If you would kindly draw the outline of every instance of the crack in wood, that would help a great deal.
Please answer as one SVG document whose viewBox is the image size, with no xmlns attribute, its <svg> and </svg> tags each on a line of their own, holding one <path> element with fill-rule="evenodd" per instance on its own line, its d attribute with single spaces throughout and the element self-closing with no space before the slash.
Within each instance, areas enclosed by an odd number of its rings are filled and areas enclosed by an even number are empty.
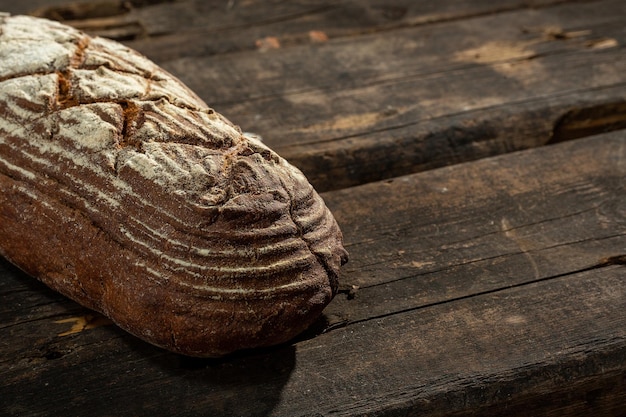
<svg viewBox="0 0 626 417">
<path fill-rule="evenodd" d="M 361 286 L 360 289 L 366 289 L 384 286 L 391 284 L 425 276 L 443 272 L 459 266 L 465 266 L 487 261 L 521 255 L 528 255 L 529 253 L 540 252 L 561 247 L 567 247 L 573 244 L 595 241 L 601 241 L 626 236 L 626 235 L 621 233 L 616 235 L 603 236 L 602 238 L 582 239 L 574 241 L 563 242 L 553 245 L 542 247 L 538 249 L 523 251 L 503 253 L 488 257 L 483 257 L 459 263 L 449 264 L 442 268 L 430 270 L 398 278 L 391 280 L 368 285 Z M 605 265 L 605 260 L 610 260 L 615 263 L 615 258 L 620 259 L 622 258 L 613 256 L 600 261 L 597 265 L 607 266 L 612 264 L 608 263 Z M 367 266 L 382 264 L 386 264 L 386 260 L 381 262 L 369 264 Z M 575 273 L 587 270 L 586 269 L 570 272 Z M 359 268 L 362 270 L 363 266 L 359 264 Z"/>
<path fill-rule="evenodd" d="M 626 254 L 622 255 L 611 256 L 603 259 L 602 259 L 600 263 L 595 266 L 595 268 L 599 268 L 608 266 L 617 265 L 626 265 Z"/>
<path fill-rule="evenodd" d="M 626 101 L 621 101 L 617 102 L 601 103 L 592 106 L 577 108 L 568 111 L 555 121 L 552 135 L 546 144 L 552 144 L 622 129 L 626 128 Z"/>
<path fill-rule="evenodd" d="M 429 303 L 417 306 L 394 311 L 360 319 L 351 320 L 347 319 L 331 324 L 322 331 L 325 333 L 354 325 L 381 319 L 392 316 L 448 304 L 472 298 L 499 293 L 513 289 L 566 277 L 604 268 L 616 266 L 626 266 L 626 254 L 621 255 L 616 255 L 601 259 L 598 263 L 588 267 L 564 273 L 536 279 L 489 290 L 482 291 L 470 294 Z"/>
</svg>

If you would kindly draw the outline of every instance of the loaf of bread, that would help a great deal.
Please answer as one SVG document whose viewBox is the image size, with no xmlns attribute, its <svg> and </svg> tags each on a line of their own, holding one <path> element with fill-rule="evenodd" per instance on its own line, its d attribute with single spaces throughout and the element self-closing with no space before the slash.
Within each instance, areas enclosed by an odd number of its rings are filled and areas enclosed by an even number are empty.
<svg viewBox="0 0 626 417">
<path fill-rule="evenodd" d="M 203 357 L 217 357 L 241 349 L 273 345 L 287 341 L 308 327 L 332 298 L 337 288 L 337 270 L 347 259 L 340 230 L 323 201 L 301 173 L 257 139 L 242 134 L 240 129 L 208 106 L 177 79 L 128 47 L 48 20 L 0 14 L 0 254 L 32 276 L 83 305 L 106 315 L 122 328 L 151 343 L 182 354 Z"/>
</svg>

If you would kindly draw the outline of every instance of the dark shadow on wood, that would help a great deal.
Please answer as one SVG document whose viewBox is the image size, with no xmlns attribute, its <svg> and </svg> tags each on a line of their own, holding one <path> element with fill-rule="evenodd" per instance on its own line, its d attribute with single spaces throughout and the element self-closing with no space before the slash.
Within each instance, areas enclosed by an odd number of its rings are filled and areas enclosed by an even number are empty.
<svg viewBox="0 0 626 417">
<path fill-rule="evenodd" d="M 167 410 L 166 415 L 188 415 L 233 416 L 269 416 L 280 400 L 283 388 L 288 381 L 296 362 L 296 348 L 292 345 L 283 345 L 276 347 L 238 352 L 222 358 L 193 358 L 167 352 L 160 355 L 152 355 L 148 353 L 150 373 L 166 374 L 168 377 L 157 382 L 153 389 L 159 390 L 162 401 L 155 397 L 152 390 L 138 390 L 139 399 L 138 404 L 150 404 L 156 414 Z M 136 339 L 126 338 L 126 342 L 132 350 L 138 351 L 138 357 L 157 349 Z M 181 397 L 181 403 L 173 408 L 171 398 L 177 396 Z M 144 406 L 133 411 L 143 415 L 148 415 Z M 170 386 L 164 386 L 163 381 L 176 381 Z M 127 404 L 120 411 L 129 412 Z"/>
<path fill-rule="evenodd" d="M 16 373 L 12 384 L 0 384 L 0 397 L 7 401 L 0 401 L 0 415 L 32 415 L 93 415 L 105 411 L 111 415 L 132 415 L 141 416 L 162 415 L 263 416 L 269 415 L 280 400 L 283 388 L 289 379 L 296 362 L 296 348 L 289 344 L 269 348 L 238 352 L 223 358 L 211 359 L 193 358 L 171 353 L 142 341 L 110 323 L 64 336 L 56 334 L 70 328 L 72 323 L 56 326 L 56 320 L 71 317 L 83 317 L 93 312 L 58 294 L 0 257 L 0 295 L 3 305 L 0 316 L 9 327 L 1 330 L 2 334 L 21 345 L 2 350 L 9 358 L 0 356 L 0 361 L 9 359 L 14 368 L 25 368 Z M 35 306 L 20 313 L 15 310 L 27 300 Z M 25 323 L 11 325 L 9 319 L 13 316 L 20 316 Z M 54 401 L 62 395 L 69 395 L 73 401 Z M 12 373 L 6 366 L 2 370 L 10 381 Z M 38 334 L 22 338 L 23 332 L 34 332 Z M 31 387 L 23 391 L 24 383 Z M 97 395 L 104 390 L 108 395 Z"/>
</svg>

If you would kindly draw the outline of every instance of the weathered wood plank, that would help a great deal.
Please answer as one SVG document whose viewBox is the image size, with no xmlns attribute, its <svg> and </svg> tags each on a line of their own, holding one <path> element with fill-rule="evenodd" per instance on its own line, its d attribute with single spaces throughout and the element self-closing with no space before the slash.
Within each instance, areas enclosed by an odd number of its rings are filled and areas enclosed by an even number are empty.
<svg viewBox="0 0 626 417">
<path fill-rule="evenodd" d="M 583 12 L 575 7 L 561 6 L 558 14 L 523 12 L 477 18 L 463 24 L 456 22 L 432 28 L 417 28 L 369 37 L 342 44 L 326 45 L 315 50 L 295 48 L 264 54 L 253 65 L 246 54 L 244 66 L 238 67 L 237 57 L 224 57 L 231 70 L 227 76 L 221 76 L 219 59 L 212 71 L 195 71 L 188 60 L 164 65 L 181 76 L 220 111 L 241 124 L 244 129 L 261 134 L 272 147 L 302 169 L 319 190 L 334 189 L 486 156 L 546 144 L 568 127 L 562 121 L 583 122 L 599 131 L 625 125 L 624 52 L 618 45 L 626 42 L 621 29 L 626 5 L 611 3 L 603 7 L 590 7 Z M 571 28 L 568 32 L 588 35 L 564 40 L 546 40 L 546 29 L 555 26 Z M 227 89 L 237 95 L 245 87 L 250 96 L 220 104 L 220 97 L 228 96 Z M 590 116 L 572 120 L 565 117 L 580 109 L 591 109 Z M 521 29 L 534 23 L 535 33 L 524 33 Z M 433 47 L 422 47 L 419 39 L 428 39 Z M 615 43 L 595 43 L 599 39 L 613 39 Z M 494 41 L 494 34 L 501 32 L 503 40 Z M 219 78 L 222 88 L 209 80 Z M 604 112 L 613 116 L 609 119 L 598 116 Z M 597 45 L 614 46 L 600 49 Z"/>
<path fill-rule="evenodd" d="M 356 36 L 360 34 L 489 14 L 529 7 L 529 3 L 518 0 L 503 0 L 495 4 L 486 0 L 475 0 L 471 2 L 441 1 L 436 4 L 398 0 L 392 4 L 379 0 L 310 1 L 304 0 L 286 2 L 278 0 L 271 1 L 175 0 L 106 0 L 92 1 L 28 0 L 23 2 L 6 4 L 6 10 L 15 13 L 33 12 L 38 15 L 64 21 L 95 34 L 124 40 L 141 38 L 145 48 L 151 48 L 159 56 L 177 56 L 202 55 L 252 49 L 258 47 L 255 41 L 270 35 L 283 45 L 314 42 L 330 37 Z M 569 0 L 535 0 L 531 7 L 538 8 L 563 3 Z M 311 36 L 312 31 L 322 36 Z"/>
<path fill-rule="evenodd" d="M 528 96 L 512 103 L 506 97 L 501 104 L 433 117 L 416 115 L 415 121 L 410 121 L 410 116 L 395 115 L 387 116 L 383 110 L 380 116 L 360 121 L 359 115 L 354 116 L 357 124 L 345 125 L 343 129 L 359 129 L 359 133 L 327 140 L 320 134 L 321 141 L 297 145 L 274 144 L 262 128 L 255 131 L 267 138 L 267 143 L 303 171 L 319 191 L 333 190 L 435 168 L 562 141 L 564 132 L 571 132 L 573 137 L 581 137 L 580 132 L 591 134 L 622 128 L 626 117 L 624 102 L 626 95 L 626 84 L 586 87 L 587 77 L 569 91 L 560 91 L 545 95 L 535 90 L 536 96 Z M 404 118 L 408 121 L 369 132 L 362 124 L 377 119 L 377 124 L 390 122 L 392 118 Z M 591 114 L 590 118 L 569 118 L 569 114 L 582 115 Z M 447 103 L 445 95 L 440 96 L 441 103 Z M 489 77 L 481 80 L 489 86 Z M 299 137 L 297 131 L 287 137 Z M 600 116 L 609 113 L 610 119 Z M 607 57 L 605 64 L 613 60 Z M 428 89 L 426 80 L 422 86 Z M 571 124 L 561 123 L 567 119 Z M 502 86 L 505 90 L 512 86 Z"/>
<path fill-rule="evenodd" d="M 597 245 L 603 241 L 625 237 L 624 212 L 626 208 L 626 186 L 626 130 L 608 135 L 598 136 L 515 154 L 510 158 L 496 158 L 435 170 L 426 177 L 406 176 L 355 189 L 340 190 L 326 195 L 326 201 L 344 231 L 346 245 L 353 259 L 344 269 L 347 273 L 358 272 L 352 284 L 363 286 L 384 284 L 420 274 L 432 273 L 446 267 L 454 267 L 484 261 L 486 252 L 492 257 L 526 256 L 524 275 L 541 274 L 543 252 L 576 245 Z M 585 268 L 596 264 L 601 258 L 576 254 L 563 267 Z M 547 274 L 559 274 L 573 270 L 551 270 Z M 603 257 L 620 255 L 606 252 Z"/>
<path fill-rule="evenodd" d="M 229 10 L 227 2 L 163 2 L 132 9 L 127 15 L 144 12 L 153 21 L 177 26 L 177 35 L 186 36 L 198 29 L 202 38 L 177 44 L 174 50 L 194 56 L 175 60 L 167 51 L 168 36 L 130 43 L 183 79 L 208 102 L 247 130 L 261 134 L 269 145 L 303 170 L 320 192 L 368 182 L 618 128 L 626 126 L 626 60 L 621 45 L 626 44 L 623 22 L 626 15 L 626 3 L 619 0 L 580 2 L 547 1 L 532 5 L 510 0 L 496 3 L 483 1 L 427 3 L 401 2 L 385 6 L 374 1 L 326 3 L 310 2 L 235 2 Z M 262 34 L 251 34 L 249 30 L 271 30 L 266 34 L 308 33 L 307 21 L 323 33 L 340 30 L 326 42 L 283 42 L 281 49 L 211 56 L 206 44 L 218 43 L 232 36 L 245 36 L 251 46 Z M 394 21 L 385 17 L 393 9 L 404 10 Z M 191 13 L 189 25 L 179 22 Z M 203 44 L 197 54 L 189 50 Z"/>
<path fill-rule="evenodd" d="M 445 304 L 407 312 L 340 329 L 290 347 L 218 361 L 185 362 L 124 337 L 116 337 L 115 329 L 85 332 L 81 345 L 66 352 L 50 345 L 46 351 L 3 366 L 3 415 L 87 414 L 98 415 L 167 413 L 178 415 L 265 415 L 288 416 L 323 415 L 404 415 L 411 412 L 426 416 L 489 408 L 510 415 L 525 415 L 530 408 L 574 407 L 576 414 L 614 415 L 626 402 L 623 380 L 626 339 L 624 316 L 626 284 L 624 266 L 615 266 Z M 603 399 L 594 404 L 584 398 Z"/>
<path fill-rule="evenodd" d="M 492 69 L 496 75 L 513 77 L 524 80 L 523 74 L 516 74 L 513 67 L 520 65 L 519 61 L 529 60 L 552 54 L 578 53 L 617 46 L 624 43 L 623 18 L 626 14 L 626 5 L 618 0 L 602 0 L 588 3 L 563 4 L 539 10 L 527 7 L 505 12 L 491 13 L 445 22 L 434 22 L 425 26 L 412 26 L 354 36 L 344 39 L 332 39 L 312 45 L 285 45 L 259 53 L 222 54 L 215 56 L 203 55 L 176 59 L 163 55 L 162 49 L 148 50 L 141 42 L 127 42 L 181 77 L 213 105 L 218 105 L 319 90 L 345 90 L 475 67 L 509 62 L 509 65 L 494 65 Z M 477 2 L 463 2 L 464 7 L 476 6 Z M 160 47 L 162 38 L 151 40 Z M 322 24 L 333 24 L 324 20 Z M 606 41 L 613 40 L 617 45 Z"/>
<path fill-rule="evenodd" d="M 324 322 L 290 345 L 208 361 L 184 359 L 148 345 L 103 322 L 83 317 L 89 313 L 6 265 L 2 271 L 0 291 L 0 381 L 0 412 L 9 415 L 77 414 L 103 415 L 168 413 L 177 414 L 302 416 L 307 415 L 438 415 L 487 411 L 497 415 L 542 415 L 564 410 L 573 415 L 612 415 L 626 407 L 626 328 L 625 231 L 626 131 L 546 147 L 325 194 L 326 199 L 341 223 L 353 258 L 342 278 L 344 285 L 362 284 L 351 301 L 343 293 L 330 305 L 326 317 L 332 327 L 324 329 Z M 15 310 L 5 306 L 21 303 Z"/>
<path fill-rule="evenodd" d="M 480 1 L 464 3 L 456 12 L 475 18 L 400 29 L 331 41 L 315 47 L 309 45 L 284 47 L 261 54 L 238 54 L 204 58 L 196 57 L 166 62 L 159 37 L 155 51 L 144 51 L 184 80 L 207 101 L 248 130 L 260 133 L 272 147 L 302 169 L 319 190 L 334 189 L 486 156 L 540 145 L 567 137 L 568 126 L 582 123 L 587 134 L 620 127 L 625 124 L 623 53 L 617 46 L 626 43 L 622 29 L 626 6 L 622 1 L 609 0 L 587 3 L 564 4 L 538 10 L 512 4 L 505 7 L 513 10 L 491 15 Z M 335 20 L 315 14 L 321 26 L 334 24 Z M 225 24 L 236 24 L 237 18 L 231 16 Z M 437 13 L 449 9 L 445 2 Z M 142 42 L 130 44 L 142 49 Z M 287 17 L 276 24 L 285 25 Z M 248 29 L 237 28 L 237 34 Z M 305 6 L 291 3 L 294 8 Z M 280 8 L 271 13 L 283 13 Z"/>
<path fill-rule="evenodd" d="M 317 325 L 292 344 L 215 361 L 190 360 L 148 346 L 5 264 L 0 262 L 0 414 L 5 415 L 310 415 L 621 415 L 626 411 L 626 269 L 625 148 L 624 131 L 606 135 L 324 194 L 341 223 L 353 258 L 342 274 L 342 290 Z M 541 2 L 539 11 L 520 1 L 481 2 L 335 2 L 313 14 L 321 2 L 193 2 L 180 2 L 141 7 L 123 16 L 150 16 L 150 28 L 137 19 L 104 29 L 114 36 L 131 37 L 175 31 L 169 35 L 132 41 L 188 82 L 245 128 L 265 135 L 266 141 L 330 189 L 623 127 L 626 111 L 624 3 L 612 0 L 585 2 Z M 255 52 L 256 41 L 274 36 L 282 48 Z M 231 3 L 240 10 L 202 15 L 199 8 L 215 5 L 223 10 Z M 112 20 L 99 16 L 89 22 L 95 27 L 120 20 L 112 14 Z M 9 3 L 16 8 L 39 0 Z M 256 114 L 274 115 L 258 122 Z M 212 18 L 215 27 L 202 28 Z"/>
<path fill-rule="evenodd" d="M 328 39 L 344 38 L 414 26 L 427 25 L 448 21 L 459 20 L 475 16 L 495 14 L 508 11 L 528 8 L 530 4 L 517 0 L 504 0 L 497 3 L 481 0 L 459 2 L 446 0 L 435 3 L 405 0 L 390 2 L 378 0 L 343 1 L 329 2 L 312 1 L 289 2 L 290 11 L 278 9 L 269 4 L 269 8 L 262 4 L 235 4 L 221 16 L 222 10 L 199 19 L 200 24 L 190 30 L 180 31 L 181 22 L 172 22 L 171 35 L 138 39 L 132 45 L 162 60 L 185 56 L 202 56 L 235 52 L 253 49 L 271 49 L 278 45 L 283 47 L 324 42 Z M 562 0 L 538 0 L 530 7 L 539 8 L 567 2 Z M 161 33 L 168 31 L 161 27 Z M 263 42 L 269 38 L 271 43 Z"/>
</svg>

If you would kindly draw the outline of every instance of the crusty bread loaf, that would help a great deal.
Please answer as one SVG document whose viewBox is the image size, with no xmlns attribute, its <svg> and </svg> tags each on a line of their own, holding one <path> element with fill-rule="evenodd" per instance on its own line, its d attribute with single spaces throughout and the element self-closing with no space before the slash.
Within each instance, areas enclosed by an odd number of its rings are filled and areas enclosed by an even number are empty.
<svg viewBox="0 0 626 417">
<path fill-rule="evenodd" d="M 241 349 L 272 345 L 289 340 L 312 323 L 335 294 L 339 266 L 347 260 L 340 231 L 332 215 L 302 173 L 256 139 L 242 135 L 240 129 L 211 109 L 181 82 L 139 54 L 118 43 L 86 35 L 65 25 L 33 17 L 0 15 L 0 253 L 22 269 L 81 304 L 107 315 L 119 326 L 145 340 L 173 351 L 194 356 L 218 356 Z"/>
</svg>

